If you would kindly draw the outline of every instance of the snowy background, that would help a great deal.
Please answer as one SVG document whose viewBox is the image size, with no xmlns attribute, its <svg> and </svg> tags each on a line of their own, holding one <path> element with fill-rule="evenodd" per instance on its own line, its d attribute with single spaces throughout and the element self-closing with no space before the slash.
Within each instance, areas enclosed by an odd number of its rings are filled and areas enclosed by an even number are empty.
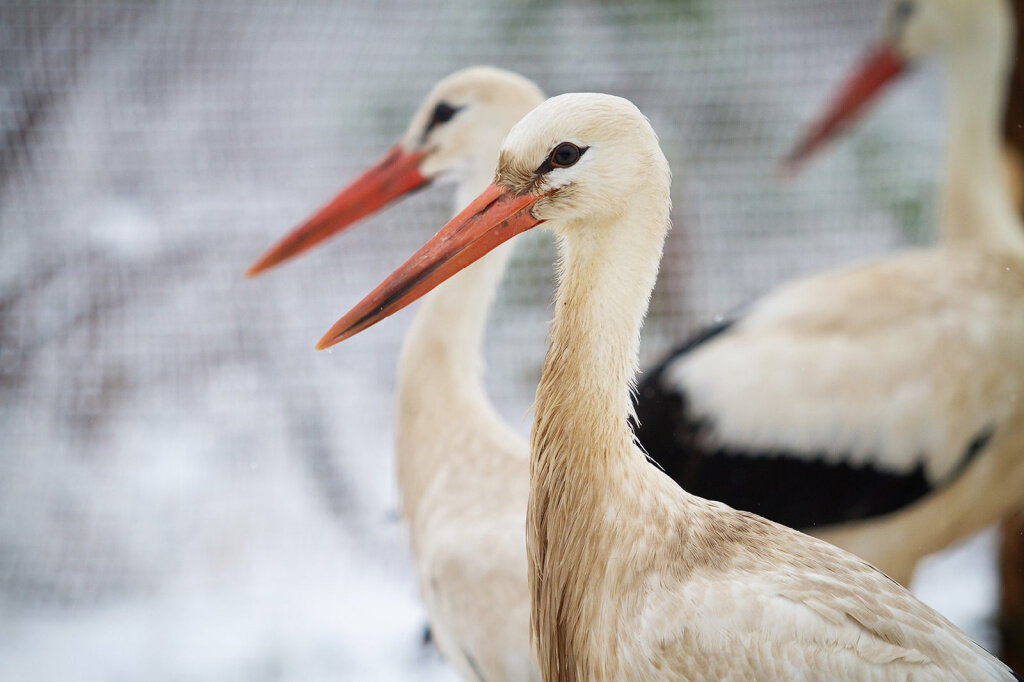
<svg viewBox="0 0 1024 682">
<path fill-rule="evenodd" d="M 435 187 L 391 208 L 317 251 L 253 282 L 241 278 L 250 261 L 391 145 L 432 83 L 457 68 L 477 63 L 500 65 L 531 76 L 549 93 L 598 89 L 630 98 L 651 118 L 675 172 L 675 223 L 645 338 L 644 357 L 650 362 L 682 335 L 787 278 L 932 240 L 935 182 L 944 130 L 941 73 L 934 65 L 911 76 L 852 134 L 790 183 L 778 182 L 775 163 L 865 45 L 874 24 L 876 0 L 655 0 L 631 2 L 328 1 L 0 1 L 0 680 L 298 681 L 336 679 L 450 679 L 451 673 L 419 642 L 423 620 L 395 507 L 391 449 L 393 369 L 409 311 L 325 354 L 311 348 L 327 327 L 443 223 L 450 210 L 450 191 Z M 506 418 L 526 433 L 550 310 L 551 244 L 543 235 L 523 239 L 494 317 L 488 349 L 490 391 Z M 931 562 L 916 587 L 922 596 L 983 639 L 994 597 L 990 537 L 981 536 L 963 552 Z"/>
</svg>

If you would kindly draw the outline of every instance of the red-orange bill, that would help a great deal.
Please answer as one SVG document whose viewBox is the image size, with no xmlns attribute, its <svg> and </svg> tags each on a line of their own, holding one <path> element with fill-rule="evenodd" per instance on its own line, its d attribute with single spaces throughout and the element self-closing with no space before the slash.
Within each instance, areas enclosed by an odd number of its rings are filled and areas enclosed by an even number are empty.
<svg viewBox="0 0 1024 682">
<path fill-rule="evenodd" d="M 429 241 L 372 292 L 339 320 L 323 337 L 316 346 L 317 350 L 325 349 L 354 335 L 402 309 L 512 237 L 543 222 L 532 215 L 531 208 L 542 195 L 516 195 L 497 185 L 491 185 L 474 201 L 450 221 Z"/>
<path fill-rule="evenodd" d="M 362 218 L 378 210 L 390 202 L 430 182 L 419 172 L 419 164 L 425 154 L 419 151 L 408 151 L 396 144 L 383 158 L 360 176 L 311 217 L 292 231 L 256 261 L 246 272 L 246 277 L 252 277 L 312 247 L 342 230 Z"/>
<path fill-rule="evenodd" d="M 906 60 L 890 47 L 878 46 L 865 58 L 848 78 L 832 100 L 831 106 L 810 127 L 782 164 L 786 170 L 793 171 L 827 141 L 836 136 L 857 114 L 883 90 L 885 85 L 906 70 Z"/>
</svg>

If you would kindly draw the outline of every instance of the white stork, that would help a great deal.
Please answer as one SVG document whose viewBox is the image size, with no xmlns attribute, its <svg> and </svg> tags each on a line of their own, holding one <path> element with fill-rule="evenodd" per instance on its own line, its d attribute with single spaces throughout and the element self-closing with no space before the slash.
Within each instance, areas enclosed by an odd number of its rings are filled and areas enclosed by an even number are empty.
<svg viewBox="0 0 1024 682">
<path fill-rule="evenodd" d="M 495 182 L 345 316 L 320 340 L 320 348 L 339 342 L 400 309 L 518 233 L 547 222 L 559 238 L 560 267 L 549 346 L 537 395 L 531 443 L 527 530 L 533 635 L 544 680 L 813 679 L 1011 680 L 1013 673 L 951 624 L 875 568 L 832 545 L 755 516 L 689 494 L 649 463 L 630 432 L 630 392 L 637 366 L 640 328 L 654 284 L 669 222 L 670 171 L 649 123 L 630 102 L 609 95 L 573 94 L 550 98 L 513 127 L 502 147 Z"/>
<path fill-rule="evenodd" d="M 396 430 L 396 468 L 401 505 L 433 640 L 449 664 L 466 680 L 534 680 L 540 678 L 529 641 L 529 608 L 524 527 L 528 490 L 528 443 L 500 419 L 483 389 L 482 345 L 488 311 L 511 252 L 511 246 L 492 253 L 431 293 L 424 301 L 406 337 L 398 371 Z M 394 200 L 438 177 L 456 182 L 455 207 L 462 207 L 491 182 L 500 144 L 513 124 L 545 98 L 536 84 L 514 73 L 490 67 L 472 67 L 456 72 L 438 83 L 421 104 L 402 139 L 385 157 L 259 259 L 248 274 L 256 274 L 316 244 Z"/>
<path fill-rule="evenodd" d="M 868 99 L 909 64 L 934 53 L 946 57 L 950 84 L 950 131 L 941 204 L 940 245 L 806 278 L 780 287 L 730 319 L 690 341 L 644 377 L 639 388 L 637 436 L 647 450 L 686 490 L 812 533 L 864 558 L 906 585 L 918 560 L 991 523 L 1022 502 L 1024 487 L 1024 232 L 1010 200 L 1000 165 L 1000 124 L 1013 31 L 1005 0 L 890 0 L 885 6 L 878 44 L 820 123 L 813 128 L 789 161 L 796 163 L 837 130 Z"/>
</svg>

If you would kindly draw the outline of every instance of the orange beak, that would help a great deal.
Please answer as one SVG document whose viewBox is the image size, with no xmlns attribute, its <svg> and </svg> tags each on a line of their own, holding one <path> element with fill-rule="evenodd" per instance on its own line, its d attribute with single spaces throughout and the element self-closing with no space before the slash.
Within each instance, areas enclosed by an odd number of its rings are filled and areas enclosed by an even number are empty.
<svg viewBox="0 0 1024 682">
<path fill-rule="evenodd" d="M 396 144 L 382 159 L 365 172 L 310 218 L 291 232 L 255 262 L 246 272 L 246 277 L 252 277 L 310 248 L 398 198 L 427 184 L 429 180 L 420 173 L 418 166 L 424 156 L 423 152 L 406 150 Z"/>
<path fill-rule="evenodd" d="M 402 309 L 512 237 L 543 222 L 532 215 L 531 208 L 543 195 L 528 194 L 518 196 L 497 185 L 491 185 L 474 201 L 450 221 L 427 243 L 333 326 L 316 345 L 317 350 L 325 349 L 354 335 Z"/>
<path fill-rule="evenodd" d="M 793 172 L 822 145 L 835 136 L 870 102 L 882 91 L 884 86 L 907 69 L 907 61 L 890 47 L 880 46 L 874 49 L 848 78 L 832 100 L 832 104 L 814 125 L 809 127 L 801 140 L 783 162 L 785 171 Z"/>
</svg>

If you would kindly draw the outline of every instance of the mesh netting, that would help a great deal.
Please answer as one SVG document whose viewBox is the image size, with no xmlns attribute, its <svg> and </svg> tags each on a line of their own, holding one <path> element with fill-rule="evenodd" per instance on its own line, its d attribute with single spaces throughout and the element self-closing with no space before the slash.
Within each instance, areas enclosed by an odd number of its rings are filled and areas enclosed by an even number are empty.
<svg viewBox="0 0 1024 682">
<path fill-rule="evenodd" d="M 313 344 L 332 322 L 442 224 L 451 211 L 449 191 L 435 187 L 395 206 L 308 256 L 252 282 L 241 274 L 259 253 L 388 148 L 433 82 L 462 66 L 485 62 L 520 71 L 551 92 L 598 90 L 629 97 L 650 117 L 675 172 L 674 224 L 645 337 L 644 360 L 650 362 L 685 334 L 787 278 L 931 240 L 935 180 L 944 128 L 940 71 L 928 67 L 895 90 L 857 130 L 793 183 L 776 179 L 776 162 L 863 46 L 875 23 L 871 0 L 708 0 L 584 3 L 446 1 L 56 2 L 0 0 L 0 581 L 0 678 L 23 679 L 274 680 L 425 678 L 450 674 L 416 646 L 422 618 L 395 513 L 391 449 L 393 371 L 409 311 L 327 353 L 312 353 Z M 550 237 L 524 237 L 495 310 L 488 345 L 489 387 L 503 414 L 523 431 L 544 348 L 553 259 Z"/>
</svg>

